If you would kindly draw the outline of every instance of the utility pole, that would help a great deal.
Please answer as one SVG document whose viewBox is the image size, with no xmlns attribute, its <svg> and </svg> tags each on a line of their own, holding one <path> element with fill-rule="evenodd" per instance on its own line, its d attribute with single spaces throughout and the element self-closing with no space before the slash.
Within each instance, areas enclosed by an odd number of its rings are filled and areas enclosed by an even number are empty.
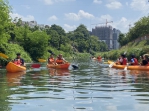
<svg viewBox="0 0 149 111">
<path fill-rule="evenodd" d="M 129 24 L 129 31 L 131 27 L 131 24 Z"/>
</svg>

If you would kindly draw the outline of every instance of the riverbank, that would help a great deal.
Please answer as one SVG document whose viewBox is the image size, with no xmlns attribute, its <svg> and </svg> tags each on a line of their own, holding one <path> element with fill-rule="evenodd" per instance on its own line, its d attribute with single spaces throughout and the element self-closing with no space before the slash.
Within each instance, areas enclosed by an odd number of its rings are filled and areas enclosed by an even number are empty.
<svg viewBox="0 0 149 111">
<path fill-rule="evenodd" d="M 134 54 L 136 57 L 137 58 L 139 59 L 141 55 L 149 53 L 149 40 L 144 40 L 140 42 L 134 42 L 136 43 L 132 42 L 131 42 L 126 46 L 124 46 L 117 50 L 113 50 L 106 52 L 102 52 L 98 53 L 97 52 L 95 56 L 101 55 L 103 57 L 107 59 L 116 60 L 121 54 L 126 53 L 127 58 L 130 59 L 132 54 Z"/>
</svg>

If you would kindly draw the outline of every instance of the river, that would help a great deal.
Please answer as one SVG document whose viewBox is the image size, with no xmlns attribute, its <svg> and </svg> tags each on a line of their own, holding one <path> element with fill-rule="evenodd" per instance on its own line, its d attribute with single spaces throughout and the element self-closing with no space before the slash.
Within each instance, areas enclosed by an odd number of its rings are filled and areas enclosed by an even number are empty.
<svg viewBox="0 0 149 111">
<path fill-rule="evenodd" d="M 149 72 L 131 71 L 118 70 L 107 67 L 101 67 L 97 62 L 91 61 L 78 61 L 79 69 L 73 70 L 71 67 L 67 70 L 62 70 L 48 69 L 44 66 L 40 69 L 34 70 L 30 69 L 26 72 L 21 72 L 13 74 L 6 72 L 4 68 L 0 70 L 0 111 L 149 111 Z"/>
</svg>

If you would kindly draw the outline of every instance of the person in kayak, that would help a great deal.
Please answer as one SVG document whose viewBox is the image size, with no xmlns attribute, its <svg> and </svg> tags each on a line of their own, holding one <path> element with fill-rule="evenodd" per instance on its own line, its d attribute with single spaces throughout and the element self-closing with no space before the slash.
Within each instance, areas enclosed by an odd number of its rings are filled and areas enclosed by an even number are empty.
<svg viewBox="0 0 149 111">
<path fill-rule="evenodd" d="M 130 65 L 138 65 L 138 61 L 136 57 L 135 59 L 135 55 L 131 55 L 131 58 Z"/>
<path fill-rule="evenodd" d="M 48 59 L 48 64 L 55 64 L 55 60 L 53 56 L 53 55 L 52 53 Z"/>
<path fill-rule="evenodd" d="M 63 64 L 67 62 L 63 57 L 62 54 L 59 54 L 59 55 L 56 60 L 56 62 L 55 60 L 56 64 Z"/>
<path fill-rule="evenodd" d="M 139 63 L 143 66 L 148 65 L 148 56 L 144 55 L 139 57 L 141 58 L 141 63 Z"/>
<path fill-rule="evenodd" d="M 123 54 L 122 53 L 121 58 L 119 61 L 121 65 L 127 65 L 127 59 L 125 54 Z"/>
<path fill-rule="evenodd" d="M 22 66 L 24 66 L 24 60 L 25 59 L 21 58 L 21 54 L 19 53 L 16 54 L 17 56 L 14 60 L 13 62 L 17 65 Z"/>
<path fill-rule="evenodd" d="M 117 64 L 115 65 L 126 65 L 127 63 L 127 59 L 125 55 L 126 54 L 121 54 L 120 56 L 115 63 Z"/>
</svg>

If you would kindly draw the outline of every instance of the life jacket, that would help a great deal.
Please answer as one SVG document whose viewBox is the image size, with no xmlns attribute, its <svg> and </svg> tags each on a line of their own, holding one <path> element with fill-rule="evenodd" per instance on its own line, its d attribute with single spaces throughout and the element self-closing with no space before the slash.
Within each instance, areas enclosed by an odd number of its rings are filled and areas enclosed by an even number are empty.
<svg viewBox="0 0 149 111">
<path fill-rule="evenodd" d="M 14 63 L 17 65 L 22 65 L 21 59 L 15 59 Z"/>
<path fill-rule="evenodd" d="M 54 61 L 54 58 L 50 58 L 48 59 L 49 63 L 50 64 L 54 63 L 55 59 Z"/>
<path fill-rule="evenodd" d="M 63 64 L 63 59 L 57 59 L 56 62 L 58 64 Z"/>
<path fill-rule="evenodd" d="M 127 58 L 123 58 L 122 66 L 123 65 L 127 65 Z"/>
<path fill-rule="evenodd" d="M 100 55 L 99 57 L 98 55 L 97 59 L 101 59 Z"/>
<path fill-rule="evenodd" d="M 134 63 L 131 65 L 138 65 L 138 60 L 136 58 L 132 58 L 134 59 Z"/>
</svg>

